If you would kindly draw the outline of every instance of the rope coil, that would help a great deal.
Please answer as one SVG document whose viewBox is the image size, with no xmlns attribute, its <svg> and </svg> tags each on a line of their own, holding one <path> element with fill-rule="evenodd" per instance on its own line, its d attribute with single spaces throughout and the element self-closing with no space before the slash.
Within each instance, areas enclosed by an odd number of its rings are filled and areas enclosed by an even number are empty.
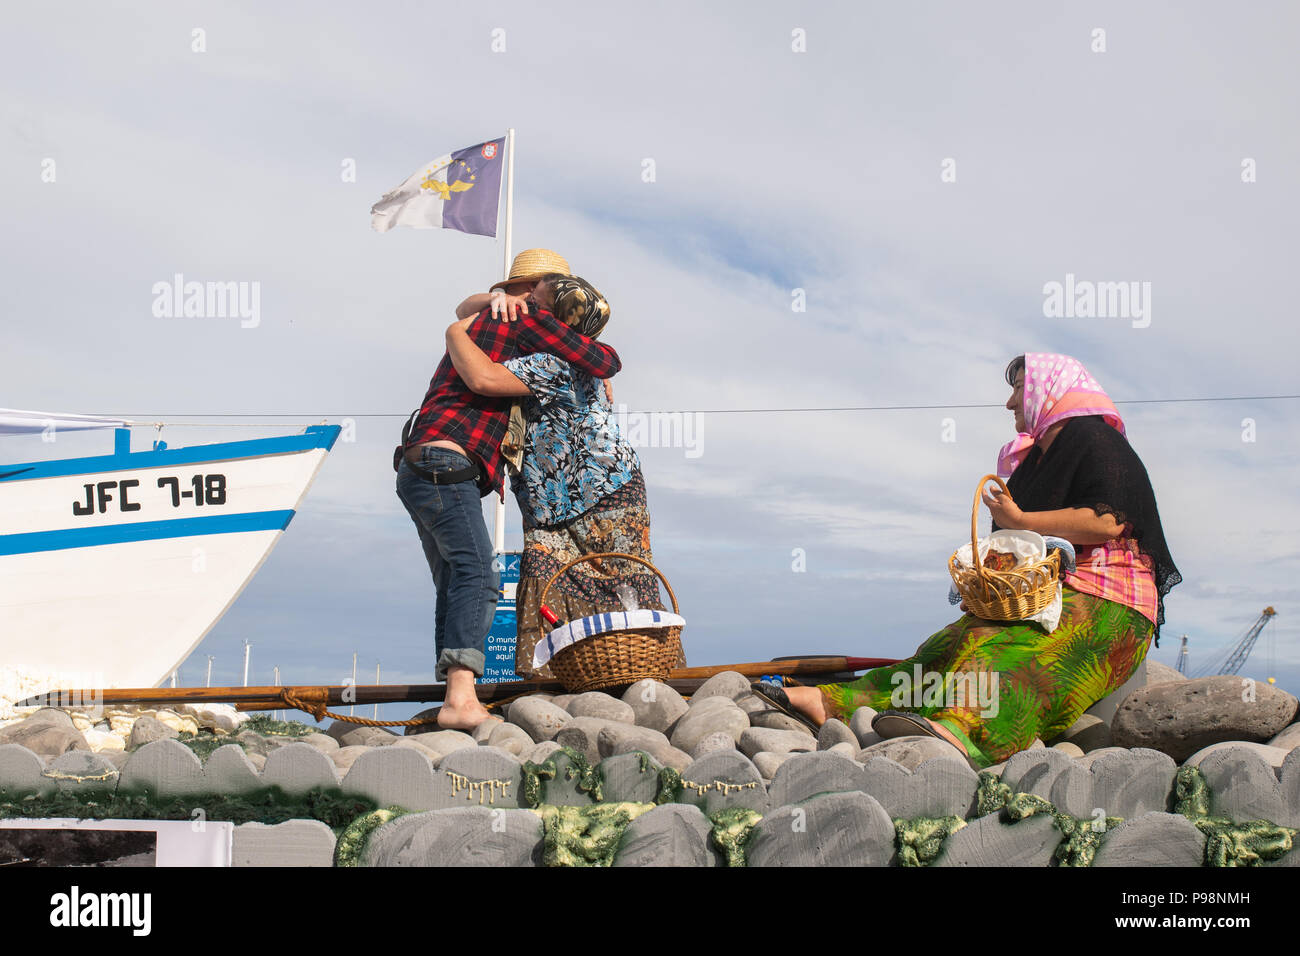
<svg viewBox="0 0 1300 956">
<path fill-rule="evenodd" d="M 327 717 L 340 721 L 366 726 L 382 727 L 389 726 L 418 726 L 437 722 L 436 715 L 402 721 L 383 721 L 334 713 L 328 710 L 328 689 L 321 687 L 293 687 L 281 689 L 281 698 L 287 706 L 310 714 L 319 723 Z"/>
</svg>

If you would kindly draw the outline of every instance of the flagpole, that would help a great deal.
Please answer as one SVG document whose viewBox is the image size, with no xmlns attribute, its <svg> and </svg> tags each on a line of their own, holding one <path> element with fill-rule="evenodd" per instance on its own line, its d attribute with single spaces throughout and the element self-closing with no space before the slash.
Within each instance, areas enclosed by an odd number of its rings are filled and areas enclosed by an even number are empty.
<svg viewBox="0 0 1300 956">
<path fill-rule="evenodd" d="M 511 264 L 512 242 L 513 180 L 514 148 L 515 130 L 509 127 L 506 134 L 505 151 L 506 196 L 505 213 L 503 271 L 503 279 L 508 278 Z M 505 516 L 504 485 L 495 507 L 494 534 L 494 550 L 496 554 L 504 553 Z"/>
</svg>

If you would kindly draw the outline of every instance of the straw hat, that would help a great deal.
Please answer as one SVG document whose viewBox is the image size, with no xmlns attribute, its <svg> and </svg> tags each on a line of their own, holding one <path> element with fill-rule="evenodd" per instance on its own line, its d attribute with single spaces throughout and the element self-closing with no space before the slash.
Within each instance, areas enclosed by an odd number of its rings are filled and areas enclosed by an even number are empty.
<svg viewBox="0 0 1300 956">
<path fill-rule="evenodd" d="M 514 282 L 536 280 L 547 274 L 558 273 L 568 276 L 572 274 L 568 262 L 560 255 L 550 250 L 538 248 L 522 251 L 514 257 L 508 278 L 500 281 L 491 286 L 491 291 Z"/>
</svg>

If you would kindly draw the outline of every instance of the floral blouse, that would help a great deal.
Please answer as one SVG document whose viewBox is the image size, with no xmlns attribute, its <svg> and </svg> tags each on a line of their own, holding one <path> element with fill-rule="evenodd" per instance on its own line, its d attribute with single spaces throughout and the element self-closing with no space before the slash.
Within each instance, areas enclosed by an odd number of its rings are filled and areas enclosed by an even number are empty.
<svg viewBox="0 0 1300 956">
<path fill-rule="evenodd" d="M 512 476 L 512 487 L 522 512 L 539 525 L 555 525 L 575 518 L 592 509 L 599 501 L 628 483 L 641 467 L 635 451 L 620 433 L 602 382 L 548 353 L 539 352 L 505 361 L 503 365 L 531 390 L 531 396 L 523 398 L 521 409 L 527 422 L 524 457 L 520 476 Z"/>
</svg>

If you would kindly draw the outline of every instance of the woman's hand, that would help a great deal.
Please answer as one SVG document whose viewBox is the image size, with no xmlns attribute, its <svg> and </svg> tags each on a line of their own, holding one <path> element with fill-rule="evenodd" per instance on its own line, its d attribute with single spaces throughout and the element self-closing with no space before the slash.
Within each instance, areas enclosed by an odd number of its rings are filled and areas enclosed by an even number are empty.
<svg viewBox="0 0 1300 956">
<path fill-rule="evenodd" d="M 523 296 L 508 295 L 500 290 L 495 290 L 491 295 L 489 304 L 494 318 L 504 321 L 516 321 L 520 312 L 526 315 L 530 313 L 527 297 Z"/>
<path fill-rule="evenodd" d="M 1025 514 L 1008 494 L 996 488 L 986 488 L 983 493 L 983 502 L 988 508 L 995 522 L 999 528 L 1010 530 L 1028 530 L 1025 521 Z"/>
<path fill-rule="evenodd" d="M 993 488 L 986 488 L 982 498 L 999 528 L 1007 530 L 1024 530 L 1063 538 L 1075 545 L 1094 545 L 1110 541 L 1125 533 L 1126 526 L 1119 525 L 1113 514 L 1098 515 L 1093 508 L 1071 508 L 1048 511 L 1023 512 L 1009 495 Z"/>
</svg>

